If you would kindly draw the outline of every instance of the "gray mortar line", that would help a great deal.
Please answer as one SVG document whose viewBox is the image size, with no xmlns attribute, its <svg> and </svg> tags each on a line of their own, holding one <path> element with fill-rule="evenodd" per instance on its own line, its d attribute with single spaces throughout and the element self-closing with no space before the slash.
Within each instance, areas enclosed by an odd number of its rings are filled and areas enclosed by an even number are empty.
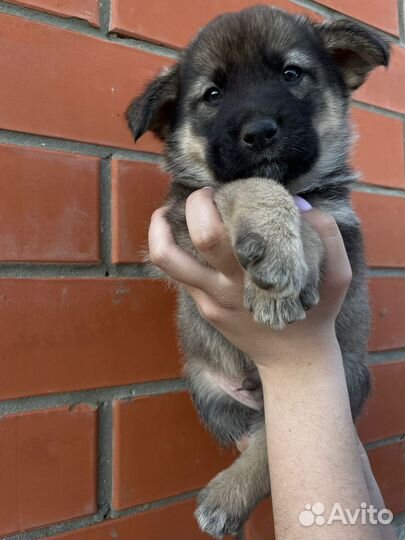
<svg viewBox="0 0 405 540">
<path fill-rule="evenodd" d="M 106 268 L 105 275 L 106 277 L 110 275 L 109 269 L 112 265 L 111 261 L 112 245 L 112 218 L 111 213 L 112 195 L 111 172 L 111 159 L 104 158 L 101 163 L 100 186 L 101 227 L 101 251 L 102 261 Z"/>
<path fill-rule="evenodd" d="M 400 40 L 403 45 L 405 42 L 405 1 L 403 0 L 398 0 L 398 10 L 399 18 L 400 36 Z"/>
<path fill-rule="evenodd" d="M 84 404 L 97 407 L 103 403 L 115 400 L 127 400 L 139 397 L 159 395 L 169 393 L 177 393 L 187 390 L 186 382 L 182 379 L 174 379 L 132 384 L 128 385 L 105 387 L 93 389 L 63 392 L 44 395 L 24 397 L 18 397 L 0 401 L 0 416 L 25 412 Z"/>
<path fill-rule="evenodd" d="M 404 121 L 405 117 L 405 113 L 400 112 L 388 109 L 368 103 L 352 99 L 352 105 L 356 106 L 357 108 L 365 110 L 391 118 L 399 120 Z"/>
<path fill-rule="evenodd" d="M 365 447 L 367 450 L 371 450 L 398 443 L 404 440 L 405 436 L 404 434 L 400 434 L 402 435 L 398 435 L 386 438 L 380 440 L 365 444 Z"/>
<path fill-rule="evenodd" d="M 382 364 L 392 362 L 401 361 L 405 361 L 405 348 L 401 348 L 399 349 L 376 352 L 368 352 L 368 363 L 371 365 Z"/>
<path fill-rule="evenodd" d="M 174 49 L 164 45 L 159 45 L 146 40 L 147 39 L 135 38 L 129 36 L 119 35 L 111 31 L 106 41 L 127 46 L 133 48 L 174 60 L 178 60 L 181 54 L 181 50 Z"/>
<path fill-rule="evenodd" d="M 371 277 L 382 278 L 380 277 L 387 278 L 405 278 L 405 269 L 403 268 L 369 268 L 368 271 L 369 276 Z"/>
<path fill-rule="evenodd" d="M 379 195 L 396 197 L 405 198 L 405 189 L 404 191 L 400 189 L 387 187 L 379 186 L 368 184 L 364 182 L 359 182 L 353 185 L 353 191 L 357 192 L 361 192 L 375 194 Z"/>
<path fill-rule="evenodd" d="M 30 278 L 34 279 L 53 278 L 101 278 L 105 276 L 106 269 L 105 265 L 71 264 L 31 263 L 17 263 L 13 262 L 7 263 L 2 262 L 0 265 L 0 279 L 5 278 L 26 279 Z"/>
<path fill-rule="evenodd" d="M 108 36 L 111 13 L 111 0 L 100 0 L 99 3 L 100 28 L 101 32 L 106 36 Z"/>
<path fill-rule="evenodd" d="M 172 504 L 186 501 L 195 497 L 198 495 L 199 489 L 186 492 L 182 493 L 178 495 L 161 499 L 144 504 L 139 505 L 126 509 L 118 511 L 112 510 L 111 515 L 112 518 L 120 518 L 132 516 L 149 510 L 152 510 L 164 507 L 170 504 Z"/>
<path fill-rule="evenodd" d="M 370 24 L 354 17 L 349 14 L 344 13 L 329 7 L 317 2 L 317 0 L 290 0 L 295 4 L 302 7 L 309 9 L 326 18 L 331 18 L 329 17 L 338 18 L 345 18 L 360 23 L 371 30 L 376 30 L 387 38 L 392 42 L 399 43 L 399 38 L 385 30 Z"/>
<path fill-rule="evenodd" d="M 98 412 L 98 472 L 97 476 L 98 486 L 98 506 L 99 510 L 105 517 L 109 517 L 112 504 L 112 483 L 113 475 L 112 471 L 113 463 L 113 458 L 112 454 L 113 448 L 113 423 L 112 400 L 101 403 Z"/>
<path fill-rule="evenodd" d="M 134 161 L 141 161 L 160 164 L 162 161 L 162 156 L 155 153 L 136 150 L 126 150 L 121 148 L 77 141 L 36 134 L 30 134 L 8 130 L 0 129 L 0 144 L 5 145 L 12 145 L 22 147 L 29 147 L 37 149 L 70 153 L 102 158 L 124 159 Z"/>
<path fill-rule="evenodd" d="M 34 530 L 1 537 L 5 540 L 34 540 L 77 530 L 78 532 L 82 529 L 98 524 L 104 521 L 104 516 L 101 512 L 87 517 L 70 520 Z"/>
<path fill-rule="evenodd" d="M 117 279 L 152 279 L 148 273 L 148 271 L 142 263 L 110 265 L 100 264 L 96 266 L 83 264 L 79 265 L 75 264 L 29 263 L 11 263 L 0 263 L 0 279 L 71 279 L 75 278 L 84 279 L 92 279 L 109 277 Z"/>
</svg>

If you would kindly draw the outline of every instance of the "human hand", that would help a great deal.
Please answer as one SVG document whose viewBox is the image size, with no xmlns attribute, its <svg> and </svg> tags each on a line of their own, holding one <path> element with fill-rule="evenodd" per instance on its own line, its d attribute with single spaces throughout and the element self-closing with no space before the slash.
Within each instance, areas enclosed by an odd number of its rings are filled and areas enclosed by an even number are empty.
<svg viewBox="0 0 405 540">
<path fill-rule="evenodd" d="M 183 284 L 193 298 L 202 316 L 239 349 L 247 354 L 260 368 L 278 360 L 296 362 L 304 349 L 307 357 L 308 350 L 325 351 L 330 347 L 336 348 L 335 322 L 351 279 L 351 269 L 340 232 L 333 217 L 316 210 L 302 213 L 302 218 L 308 221 L 317 232 L 324 244 L 326 252 L 326 261 L 320 293 L 321 297 L 320 304 L 309 311 L 305 320 L 296 322 L 279 332 L 256 322 L 243 304 L 244 272 L 236 259 L 224 226 L 213 199 L 213 190 L 209 188 L 196 191 L 189 196 L 186 205 L 186 218 L 190 236 L 194 246 L 209 266 L 202 265 L 193 257 L 182 250 L 174 241 L 169 225 L 165 219 L 165 208 L 159 209 L 153 214 L 149 232 L 150 260 L 175 280 Z"/>
</svg>

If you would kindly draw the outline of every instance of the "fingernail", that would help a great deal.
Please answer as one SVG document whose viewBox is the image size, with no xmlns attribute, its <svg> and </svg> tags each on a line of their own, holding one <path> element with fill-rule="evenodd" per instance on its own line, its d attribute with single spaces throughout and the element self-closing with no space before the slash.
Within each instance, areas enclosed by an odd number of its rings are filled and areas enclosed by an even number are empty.
<svg viewBox="0 0 405 540">
<path fill-rule="evenodd" d="M 302 212 L 306 212 L 312 209 L 312 205 L 306 200 L 302 197 L 298 196 L 294 196 L 294 200 L 296 205 Z"/>
</svg>

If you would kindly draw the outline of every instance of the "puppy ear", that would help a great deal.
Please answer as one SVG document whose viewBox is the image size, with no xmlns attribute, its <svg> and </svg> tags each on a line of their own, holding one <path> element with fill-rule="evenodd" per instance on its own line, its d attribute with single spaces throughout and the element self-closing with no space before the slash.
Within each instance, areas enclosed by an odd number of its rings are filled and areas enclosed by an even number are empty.
<svg viewBox="0 0 405 540">
<path fill-rule="evenodd" d="M 387 67 L 390 59 L 390 47 L 388 42 L 378 33 L 368 29 L 360 24 L 346 19 L 338 19 L 315 25 L 315 30 L 324 46 L 341 69 L 345 82 L 350 90 L 355 90 L 363 84 L 371 71 L 378 66 L 382 65 Z"/>
<path fill-rule="evenodd" d="M 178 96 L 179 76 L 179 64 L 173 66 L 165 69 L 147 86 L 142 95 L 138 97 L 131 103 L 126 112 L 126 116 L 129 126 L 133 133 L 136 142 L 146 131 L 151 130 L 162 139 L 166 137 L 171 115 Z"/>
</svg>

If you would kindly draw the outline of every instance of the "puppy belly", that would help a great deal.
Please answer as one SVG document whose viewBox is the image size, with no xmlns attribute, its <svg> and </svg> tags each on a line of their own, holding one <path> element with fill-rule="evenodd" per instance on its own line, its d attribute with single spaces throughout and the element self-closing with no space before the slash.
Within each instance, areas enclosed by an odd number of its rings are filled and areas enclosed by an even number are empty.
<svg viewBox="0 0 405 540">
<path fill-rule="evenodd" d="M 231 378 L 202 366 L 202 360 L 192 359 L 185 367 L 190 393 L 198 413 L 208 428 L 221 443 L 226 444 L 238 441 L 256 429 L 256 426 L 262 422 L 264 417 L 261 388 L 251 391 L 243 388 L 243 376 L 239 379 Z"/>
<path fill-rule="evenodd" d="M 245 389 L 244 378 L 232 379 L 220 374 L 211 374 L 213 384 L 216 384 L 222 390 L 232 398 L 242 404 L 252 409 L 259 411 L 263 408 L 263 401 L 261 392 Z"/>
</svg>

